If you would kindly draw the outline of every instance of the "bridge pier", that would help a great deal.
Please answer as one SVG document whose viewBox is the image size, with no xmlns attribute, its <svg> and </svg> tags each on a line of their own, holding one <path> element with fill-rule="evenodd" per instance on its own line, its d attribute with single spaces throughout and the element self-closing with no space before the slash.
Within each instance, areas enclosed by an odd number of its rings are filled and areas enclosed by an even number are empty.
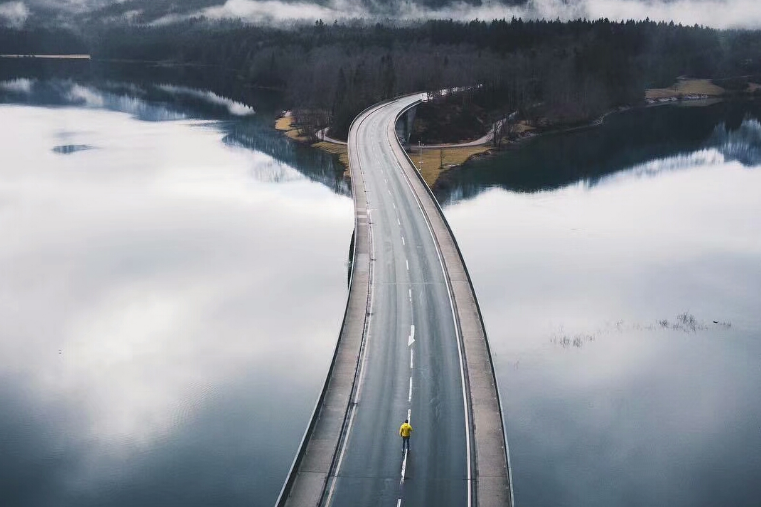
<svg viewBox="0 0 761 507">
<path fill-rule="evenodd" d="M 417 107 L 413 105 L 410 109 L 403 113 L 396 125 L 396 129 L 397 137 L 401 140 L 403 145 L 408 145 L 414 123 Z"/>
</svg>

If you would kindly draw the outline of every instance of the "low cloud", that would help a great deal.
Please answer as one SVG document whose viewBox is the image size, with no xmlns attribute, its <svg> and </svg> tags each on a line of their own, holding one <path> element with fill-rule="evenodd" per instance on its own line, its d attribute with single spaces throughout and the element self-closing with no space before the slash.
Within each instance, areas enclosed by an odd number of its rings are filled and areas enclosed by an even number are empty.
<svg viewBox="0 0 761 507">
<path fill-rule="evenodd" d="M 672 21 L 686 25 L 692 25 L 697 24 L 721 29 L 738 28 L 761 28 L 761 4 L 756 0 L 687 0 L 665 1 L 617 0 L 586 0 L 586 5 L 589 18 L 597 18 L 606 17 L 617 20 L 625 20 L 629 19 L 642 20 L 648 18 L 654 21 Z"/>
<path fill-rule="evenodd" d="M 589 19 L 608 18 L 612 20 L 635 20 L 672 21 L 686 25 L 696 24 L 718 28 L 752 28 L 761 27 L 761 4 L 754 0 L 554 0 L 531 0 L 520 6 L 502 4 L 494 2 L 477 6 L 464 2 L 455 2 L 438 9 L 430 9 L 419 3 L 411 1 L 396 2 L 391 6 L 378 3 L 347 0 L 334 0 L 324 5 L 307 2 L 284 2 L 276 0 L 229 0 L 222 5 L 203 9 L 183 15 L 172 14 L 157 21 L 158 25 L 201 16 L 211 19 L 240 19 L 253 23 L 273 23 L 300 20 L 318 20 L 328 21 L 358 18 L 385 18 L 399 20 L 453 19 L 458 20 L 482 19 L 486 20 L 517 17 L 524 19 L 552 19 L 569 20 L 583 18 Z"/>
<path fill-rule="evenodd" d="M 351 17 L 364 17 L 370 14 L 357 3 L 338 1 L 329 6 L 322 6 L 307 2 L 287 3 L 271 0 L 260 1 L 246 0 L 228 0 L 224 5 L 205 9 L 199 13 L 211 19 L 230 18 L 240 18 L 252 22 L 279 22 L 300 19 L 317 19 L 330 20 Z"/>
<path fill-rule="evenodd" d="M 286 1 L 280 0 L 218 0 L 218 5 L 191 11 L 189 7 L 177 6 L 149 24 L 168 24 L 196 17 L 205 17 L 211 19 L 240 19 L 252 23 L 285 23 L 300 20 L 313 21 L 319 19 L 328 22 L 358 18 L 387 19 L 402 21 L 420 21 L 429 19 L 484 20 L 518 17 L 524 19 L 553 19 L 568 20 L 582 18 L 590 19 L 633 20 L 673 21 L 685 25 L 697 24 L 717 28 L 761 28 L 761 3 L 756 0 L 527 0 L 523 5 L 506 5 L 497 0 L 488 1 L 476 6 L 464 1 L 455 1 L 435 10 L 425 6 L 422 0 L 330 0 L 321 3 L 305 0 Z M 109 3 L 123 3 L 124 0 L 27 0 L 0 3 L 0 24 L 19 26 L 25 22 L 31 11 L 42 8 L 73 13 L 80 13 L 103 7 Z M 128 17 L 133 20 L 141 13 L 139 2 L 131 2 Z"/>
<path fill-rule="evenodd" d="M 16 28 L 24 27 L 23 26 L 29 16 L 30 12 L 26 5 L 23 2 L 17 1 L 9 2 L 0 3 L 0 26 L 4 26 Z"/>
</svg>

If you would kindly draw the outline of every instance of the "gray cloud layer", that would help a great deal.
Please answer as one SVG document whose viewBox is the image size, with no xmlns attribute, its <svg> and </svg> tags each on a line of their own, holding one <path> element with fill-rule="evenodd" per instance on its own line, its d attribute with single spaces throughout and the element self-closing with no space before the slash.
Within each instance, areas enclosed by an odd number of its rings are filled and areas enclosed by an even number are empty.
<svg viewBox="0 0 761 507">
<path fill-rule="evenodd" d="M 318 1 L 296 0 L 292 1 L 272 0 L 197 0 L 176 5 L 172 2 L 153 2 L 133 0 L 27 0 L 0 3 L 0 22 L 15 26 L 22 25 L 30 13 L 62 12 L 70 14 L 101 12 L 104 17 L 121 16 L 134 17 L 142 15 L 152 23 L 165 24 L 196 16 L 203 16 L 213 19 L 241 19 L 255 23 L 322 19 L 328 21 L 339 19 L 379 16 L 396 19 L 417 20 L 436 18 L 471 19 L 491 19 L 516 16 L 526 19 L 553 19 L 598 18 L 605 17 L 615 20 L 633 19 L 638 20 L 673 21 L 684 24 L 698 24 L 719 28 L 756 28 L 761 26 L 761 3 L 753 0 L 526 0 L 487 1 L 477 7 L 463 0 L 441 1 L 438 8 L 429 8 L 430 2 L 407 0 L 380 3 L 373 0 L 326 0 Z"/>
<path fill-rule="evenodd" d="M 526 19 L 557 19 L 566 20 L 582 18 L 594 19 L 606 17 L 613 20 L 636 20 L 673 21 L 687 25 L 697 24 L 719 28 L 756 28 L 761 26 L 761 4 L 755 0 L 582 0 L 568 2 L 564 0 L 531 0 L 521 5 L 510 5 L 497 2 L 486 2 L 478 7 L 462 1 L 456 1 L 435 9 L 428 8 L 421 3 L 412 1 L 399 2 L 394 10 L 387 14 L 392 18 L 421 20 L 438 18 L 467 19 L 493 19 L 519 17 Z M 333 0 L 323 5 L 310 2 L 283 2 L 275 0 L 227 0 L 224 4 L 203 9 L 191 14 L 217 19 L 223 18 L 242 19 L 254 22 L 281 21 L 292 19 L 318 19 L 329 20 L 377 15 L 378 11 L 364 3 L 348 0 Z M 179 17 L 175 15 L 166 20 L 173 20 Z"/>
</svg>

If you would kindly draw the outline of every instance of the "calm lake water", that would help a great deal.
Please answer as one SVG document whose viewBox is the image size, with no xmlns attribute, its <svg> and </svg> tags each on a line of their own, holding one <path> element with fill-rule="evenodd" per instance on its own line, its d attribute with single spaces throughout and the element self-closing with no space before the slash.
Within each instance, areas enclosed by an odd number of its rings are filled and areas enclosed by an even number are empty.
<svg viewBox="0 0 761 507">
<path fill-rule="evenodd" d="M 332 157 L 294 145 L 271 130 L 271 118 L 216 94 L 175 85 L 140 87 L 105 81 L 96 86 L 68 81 L 0 81 L 0 359 L 0 488 L 3 506 L 144 506 L 273 505 L 324 380 L 343 314 L 353 213 L 347 187 Z M 539 138 L 502 156 L 450 172 L 437 189 L 473 276 L 489 335 L 505 409 L 517 506 L 756 506 L 761 495 L 761 366 L 761 168 L 761 115 L 755 105 L 721 104 L 703 108 L 658 107 L 611 116 L 601 128 Z"/>
<path fill-rule="evenodd" d="M 452 172 L 442 191 L 446 213 L 469 266 L 482 309 L 493 352 L 506 415 L 516 500 L 518 506 L 758 506 L 761 490 L 761 310 L 761 126 L 756 106 L 724 104 L 707 108 L 665 107 L 612 116 L 602 128 L 536 139 L 517 151 Z"/>
<path fill-rule="evenodd" d="M 353 224 L 353 205 L 332 157 L 296 147 L 271 129 L 271 119 L 214 94 L 175 87 L 141 89 L 112 83 L 99 87 L 72 83 L 17 80 L 0 83 L 0 234 L 0 448 L 0 504 L 7 507 L 60 506 L 273 505 L 291 463 L 324 380 L 341 323 L 347 294 L 347 260 Z"/>
</svg>

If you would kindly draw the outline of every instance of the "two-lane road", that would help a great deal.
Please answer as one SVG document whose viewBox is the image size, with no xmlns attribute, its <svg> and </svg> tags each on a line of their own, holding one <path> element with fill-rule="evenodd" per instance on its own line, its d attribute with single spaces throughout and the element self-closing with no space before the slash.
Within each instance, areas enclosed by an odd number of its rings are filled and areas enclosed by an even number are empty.
<svg viewBox="0 0 761 507">
<path fill-rule="evenodd" d="M 326 504 L 338 507 L 376 506 L 465 506 L 470 504 L 470 432 L 464 393 L 461 351 L 451 294 L 438 248 L 426 217 L 392 149 L 395 133 L 389 127 L 400 112 L 420 98 L 411 97 L 374 108 L 358 118 L 349 140 L 349 150 L 354 151 L 365 185 L 372 248 L 370 309 L 364 353 L 354 399 L 338 451 L 338 461 L 324 498 Z M 409 419 L 414 429 L 409 453 L 402 453 L 398 429 L 404 419 Z"/>
<path fill-rule="evenodd" d="M 277 507 L 335 506 L 339 507 L 402 506 L 512 507 L 512 489 L 502 410 L 489 346 L 475 293 L 456 240 L 433 196 L 396 139 L 395 123 L 400 114 L 423 98 L 418 94 L 375 105 L 354 120 L 348 142 L 355 210 L 355 237 L 347 308 L 331 366 L 310 422 L 277 502 Z M 414 429 L 409 453 L 402 452 L 398 428 L 404 419 L 409 419 Z"/>
</svg>

